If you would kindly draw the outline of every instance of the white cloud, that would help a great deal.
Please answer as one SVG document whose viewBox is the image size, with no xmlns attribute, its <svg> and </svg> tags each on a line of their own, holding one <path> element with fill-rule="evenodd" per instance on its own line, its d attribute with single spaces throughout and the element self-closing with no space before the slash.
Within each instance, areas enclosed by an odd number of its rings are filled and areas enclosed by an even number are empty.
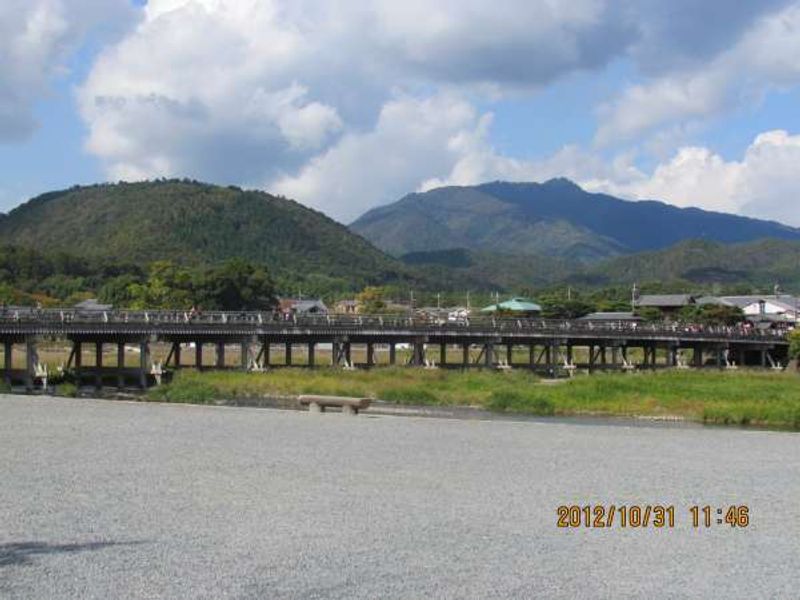
<svg viewBox="0 0 800 600">
<path fill-rule="evenodd" d="M 740 161 L 727 161 L 705 147 L 685 147 L 680 149 L 671 160 L 656 167 L 650 175 L 636 170 L 629 171 L 626 177 L 583 182 L 587 188 L 639 199 L 661 199 L 679 206 L 695 206 L 706 209 L 744 214 L 760 218 L 768 218 L 800 227 L 800 178 L 796 169 L 800 161 L 800 135 L 791 135 L 781 129 L 760 134 L 747 149 Z"/>
<path fill-rule="evenodd" d="M 296 198 L 345 221 L 378 204 L 392 201 L 410 191 L 443 184 L 470 184 L 491 179 L 536 180 L 565 175 L 596 189 L 667 198 L 679 203 L 749 211 L 757 200 L 773 215 L 763 187 L 768 178 L 754 174 L 768 171 L 768 162 L 783 174 L 783 159 L 792 144 L 753 144 L 742 161 L 752 173 L 699 146 L 673 150 L 691 124 L 738 102 L 751 92 L 800 81 L 800 68 L 792 59 L 800 54 L 800 9 L 781 0 L 747 3 L 644 0 L 510 0 L 500 5 L 483 0 L 365 0 L 149 0 L 137 27 L 120 42 L 103 50 L 78 94 L 82 115 L 90 130 L 86 147 L 103 161 L 111 178 L 136 179 L 157 176 L 189 176 L 217 182 L 260 186 Z M 499 154 L 490 144 L 491 112 L 478 110 L 476 98 L 486 102 L 508 93 L 530 93 L 569 73 L 600 68 L 617 58 L 627 58 L 647 79 L 631 86 L 601 110 L 597 141 L 614 145 L 657 129 L 651 145 L 668 158 L 649 175 L 637 170 L 631 152 L 619 151 L 613 160 L 569 144 L 548 159 L 533 160 Z M 791 187 L 791 172 L 785 171 L 786 186 Z"/>
<path fill-rule="evenodd" d="M 601 107 L 598 112 L 599 124 L 595 142 L 604 145 L 636 139 L 640 135 L 658 127 L 707 117 L 746 102 L 758 101 L 770 87 L 800 83 L 800 63 L 795 59 L 800 53 L 800 4 L 794 3 L 781 10 L 763 15 L 752 24 L 736 42 L 709 60 L 681 69 L 674 69 L 647 82 L 631 85 L 615 100 Z"/>
<path fill-rule="evenodd" d="M 108 28 L 128 20 L 132 14 L 126 0 L 4 0 L 0 5 L 0 103 L 0 142 L 16 141 L 26 138 L 37 127 L 32 105 L 47 93 L 49 85 L 54 78 L 66 72 L 66 63 L 90 30 L 102 23 Z"/>
</svg>

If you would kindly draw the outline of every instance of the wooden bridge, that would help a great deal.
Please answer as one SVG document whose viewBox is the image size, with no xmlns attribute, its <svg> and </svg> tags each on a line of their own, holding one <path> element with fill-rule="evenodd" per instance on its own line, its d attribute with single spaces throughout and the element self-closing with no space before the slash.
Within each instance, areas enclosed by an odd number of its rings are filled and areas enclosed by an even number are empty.
<svg viewBox="0 0 800 600">
<path fill-rule="evenodd" d="M 0 344 L 3 350 L 3 377 L 7 384 L 20 383 L 31 389 L 48 374 L 36 350 L 43 342 L 64 342 L 72 350 L 63 367 L 81 383 L 147 386 L 175 368 L 226 368 L 225 351 L 233 345 L 240 356 L 236 367 L 247 370 L 264 370 L 275 366 L 271 353 L 276 345 L 284 351 L 280 366 L 294 366 L 293 349 L 304 349 L 304 367 L 318 366 L 318 350 L 324 348 L 329 355 L 328 365 L 347 368 L 376 366 L 376 347 L 388 351 L 388 364 L 405 364 L 422 367 L 453 368 L 527 368 L 552 377 L 577 370 L 619 370 L 750 366 L 782 369 L 788 361 L 788 343 L 783 332 L 735 327 L 704 327 L 665 323 L 650 324 L 609 321 L 603 322 L 482 317 L 457 321 L 434 321 L 417 317 L 379 316 L 306 316 L 283 320 L 262 312 L 208 312 L 197 315 L 172 311 L 143 311 L 85 312 L 69 310 L 0 310 Z M 94 365 L 82 365 L 85 345 L 95 347 Z M 116 346 L 116 360 L 113 365 L 104 364 L 104 347 Z M 215 348 L 214 364 L 204 364 L 203 347 Z M 150 349 L 155 345 L 166 348 L 163 360 L 155 362 Z M 16 369 L 13 358 L 16 351 L 25 353 L 24 367 Z M 364 348 L 362 363 L 354 365 L 353 348 Z M 126 351 L 139 355 L 135 367 L 126 363 Z M 188 348 L 195 356 L 188 366 L 181 354 Z M 454 347 L 459 360 L 451 359 Z"/>
</svg>

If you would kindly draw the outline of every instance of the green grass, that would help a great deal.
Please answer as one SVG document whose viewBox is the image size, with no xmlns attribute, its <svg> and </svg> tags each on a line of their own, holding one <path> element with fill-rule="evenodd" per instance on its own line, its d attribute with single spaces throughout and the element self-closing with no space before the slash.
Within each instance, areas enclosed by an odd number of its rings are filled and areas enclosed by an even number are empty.
<svg viewBox="0 0 800 600">
<path fill-rule="evenodd" d="M 279 396 L 313 393 L 318 394 L 372 397 L 400 404 L 479 406 L 493 411 L 546 415 L 592 415 L 678 417 L 709 423 L 773 426 L 800 429 L 800 377 L 794 373 L 691 371 L 667 371 L 654 373 L 584 375 L 558 384 L 544 384 L 528 372 L 457 371 L 398 368 L 381 368 L 365 371 L 286 369 L 257 374 L 228 371 L 199 373 L 188 370 L 179 372 L 171 384 L 152 390 L 148 397 L 159 401 L 204 403 L 235 398 Z"/>
</svg>

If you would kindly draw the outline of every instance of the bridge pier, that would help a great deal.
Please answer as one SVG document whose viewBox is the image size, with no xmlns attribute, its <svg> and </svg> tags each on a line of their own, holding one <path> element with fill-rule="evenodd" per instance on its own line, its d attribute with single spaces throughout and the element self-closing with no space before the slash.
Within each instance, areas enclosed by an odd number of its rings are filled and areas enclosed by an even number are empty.
<svg viewBox="0 0 800 600">
<path fill-rule="evenodd" d="M 34 388 L 34 381 L 35 367 L 38 361 L 36 345 L 35 340 L 28 338 L 25 343 L 26 347 L 26 360 L 25 383 L 26 391 L 31 392 Z"/>
<path fill-rule="evenodd" d="M 102 376 L 103 360 L 103 342 L 96 342 L 95 347 L 95 387 L 101 390 L 103 382 Z"/>
<path fill-rule="evenodd" d="M 284 362 L 285 366 L 291 366 L 293 361 L 292 350 L 292 343 L 288 342 L 285 345 L 285 357 Z"/>
<path fill-rule="evenodd" d="M 240 345 L 240 369 L 245 372 L 249 370 L 250 348 L 250 343 L 246 341 L 242 341 Z"/>
<path fill-rule="evenodd" d="M 125 342 L 117 342 L 117 384 L 118 388 L 124 388 L 125 384 L 124 368 L 125 368 Z"/>
<path fill-rule="evenodd" d="M 217 342 L 216 347 L 216 369 L 225 369 L 225 342 Z"/>
<path fill-rule="evenodd" d="M 13 356 L 13 343 L 7 340 L 4 344 L 4 381 L 6 385 L 11 386 L 12 382 Z"/>
<path fill-rule="evenodd" d="M 374 344 L 369 341 L 366 345 L 366 363 L 367 367 L 371 367 L 375 366 L 375 351 Z"/>
<path fill-rule="evenodd" d="M 442 343 L 440 346 L 440 366 L 444 368 L 447 364 L 447 347 L 446 343 Z"/>
<path fill-rule="evenodd" d="M 316 344 L 313 342 L 309 342 L 307 347 L 308 361 L 308 365 L 311 369 L 315 367 L 315 350 Z"/>
<path fill-rule="evenodd" d="M 389 364 L 392 366 L 396 365 L 396 344 L 392 342 L 392 343 L 389 344 Z"/>
<path fill-rule="evenodd" d="M 203 371 L 203 343 L 199 341 L 195 341 L 195 367 L 197 371 Z"/>
<path fill-rule="evenodd" d="M 140 387 L 147 389 L 150 361 L 150 347 L 148 341 L 142 341 L 140 344 L 140 355 L 139 378 Z"/>
</svg>

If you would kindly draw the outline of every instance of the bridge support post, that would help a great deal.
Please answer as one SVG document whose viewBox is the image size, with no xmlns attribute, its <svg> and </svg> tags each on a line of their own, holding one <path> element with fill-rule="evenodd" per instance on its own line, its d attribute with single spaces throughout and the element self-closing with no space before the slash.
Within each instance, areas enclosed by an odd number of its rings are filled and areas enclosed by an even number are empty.
<svg viewBox="0 0 800 600">
<path fill-rule="evenodd" d="M 615 368 L 617 368 L 619 364 L 619 347 L 617 346 L 612 346 L 611 358 L 612 364 Z"/>
<path fill-rule="evenodd" d="M 348 341 L 344 343 L 344 354 L 345 360 L 348 366 L 353 367 L 351 352 L 351 343 Z"/>
<path fill-rule="evenodd" d="M 444 367 L 447 363 L 447 346 L 444 342 L 440 346 L 440 366 Z"/>
<path fill-rule="evenodd" d="M 760 352 L 760 364 L 762 368 L 766 368 L 768 362 L 767 357 L 767 353 L 766 349 L 761 348 L 759 352 Z"/>
<path fill-rule="evenodd" d="M 13 343 L 8 341 L 4 342 L 4 380 L 6 385 L 10 386 L 12 382 L 13 356 Z"/>
<path fill-rule="evenodd" d="M 216 369 L 223 369 L 225 366 L 225 342 L 217 342 L 216 347 Z"/>
<path fill-rule="evenodd" d="M 139 370 L 140 386 L 143 390 L 147 388 L 148 376 L 148 372 L 150 361 L 149 343 L 146 341 L 140 342 L 140 365 Z"/>
<path fill-rule="evenodd" d="M 341 350 L 339 341 L 333 341 L 332 343 L 331 362 L 331 366 L 335 367 L 339 366 L 340 362 L 340 356 Z"/>
<path fill-rule="evenodd" d="M 393 366 L 396 365 L 396 344 L 394 343 L 390 343 L 389 346 L 389 364 Z"/>
<path fill-rule="evenodd" d="M 414 340 L 412 348 L 412 354 L 410 364 L 414 366 L 424 366 L 426 358 L 425 346 L 425 342 L 422 340 Z"/>
<path fill-rule="evenodd" d="M 292 345 L 289 341 L 285 345 L 285 361 L 284 361 L 286 366 L 291 366 L 292 364 Z"/>
<path fill-rule="evenodd" d="M 176 342 L 173 347 L 173 351 L 174 365 L 176 369 L 181 369 L 181 346 L 180 342 Z"/>
<path fill-rule="evenodd" d="M 512 366 L 513 362 L 513 344 L 507 344 L 506 347 L 506 362 L 508 366 Z"/>
<path fill-rule="evenodd" d="M 494 343 L 486 343 L 484 346 L 484 366 L 490 369 L 493 365 L 494 359 Z"/>
<path fill-rule="evenodd" d="M 316 344 L 313 342 L 309 342 L 307 348 L 308 361 L 308 365 L 311 369 L 315 367 L 315 350 Z"/>
<path fill-rule="evenodd" d="M 694 366 L 698 368 L 702 367 L 704 362 L 703 357 L 703 349 L 699 346 L 695 346 L 693 353 L 693 358 Z"/>
<path fill-rule="evenodd" d="M 26 365 L 25 382 L 26 390 L 29 392 L 33 391 L 34 385 L 34 378 L 35 368 L 37 361 L 37 354 L 35 341 L 31 339 L 26 339 Z"/>
<path fill-rule="evenodd" d="M 375 350 L 373 342 L 368 342 L 366 348 L 366 363 L 368 367 L 373 367 L 375 364 Z"/>
<path fill-rule="evenodd" d="M 242 371 L 248 371 L 249 367 L 249 360 L 250 346 L 249 342 L 243 341 L 245 342 L 241 342 L 240 349 L 240 367 Z"/>
<path fill-rule="evenodd" d="M 75 341 L 73 344 L 74 368 L 76 382 L 76 386 L 80 388 L 82 381 L 82 343 L 79 341 Z"/>
<path fill-rule="evenodd" d="M 125 342 L 117 342 L 117 387 L 121 389 L 125 387 L 125 377 L 124 373 L 125 365 Z"/>
<path fill-rule="evenodd" d="M 203 343 L 198 340 L 195 344 L 195 367 L 197 371 L 203 371 Z"/>
<path fill-rule="evenodd" d="M 535 345 L 533 344 L 529 344 L 529 357 L 528 361 L 530 370 L 533 370 L 535 366 L 536 360 L 535 351 L 536 353 Z"/>
<path fill-rule="evenodd" d="M 469 365 L 469 358 L 470 344 L 462 344 L 462 367 L 466 369 Z"/>
<path fill-rule="evenodd" d="M 103 363 L 103 342 L 96 342 L 95 347 L 95 386 L 98 390 L 102 388 L 102 383 L 103 379 L 102 375 Z"/>
<path fill-rule="evenodd" d="M 600 357 L 601 359 L 601 363 L 603 367 L 607 366 L 608 362 L 607 355 L 607 348 L 604 344 L 601 348 L 601 353 Z"/>
<path fill-rule="evenodd" d="M 556 345 L 552 341 L 547 343 L 545 350 L 545 355 L 547 372 L 552 376 L 555 376 L 554 357 L 557 352 Z"/>
</svg>

